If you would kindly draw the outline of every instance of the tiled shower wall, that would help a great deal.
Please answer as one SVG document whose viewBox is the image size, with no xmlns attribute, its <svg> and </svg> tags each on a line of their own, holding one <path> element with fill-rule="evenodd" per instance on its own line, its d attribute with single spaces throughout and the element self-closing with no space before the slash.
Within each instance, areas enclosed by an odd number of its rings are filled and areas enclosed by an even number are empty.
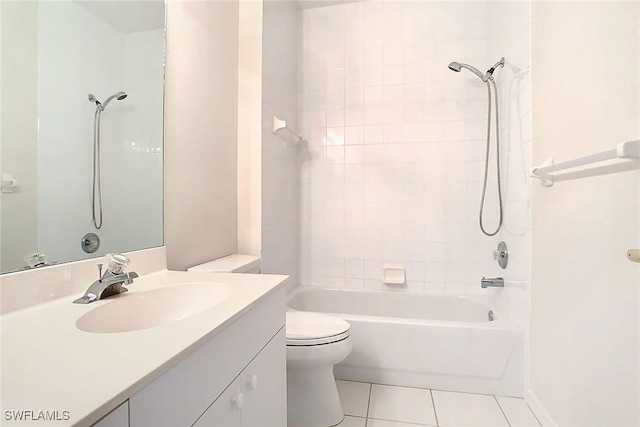
<svg viewBox="0 0 640 427">
<path fill-rule="evenodd" d="M 501 10 L 501 3 L 489 3 L 369 1 L 303 10 L 302 15 L 302 50 L 299 63 L 300 81 L 298 105 L 301 128 L 310 145 L 301 151 L 300 198 L 300 283 L 341 288 L 390 288 L 381 282 L 384 265 L 403 265 L 407 272 L 407 285 L 399 288 L 453 293 L 478 291 L 481 276 L 501 275 L 516 282 L 529 281 L 529 193 L 526 175 L 529 163 L 530 111 L 528 92 L 528 5 L 522 13 Z M 501 91 L 503 175 L 506 201 L 505 228 L 495 237 L 482 236 L 477 226 L 485 155 L 487 86 L 469 72 L 454 73 L 446 67 L 451 60 L 472 64 L 484 71 L 503 55 L 507 58 L 507 68 L 496 72 Z M 492 251 L 502 239 L 514 245 L 515 268 L 499 270 L 492 259 Z M 493 230 L 498 219 L 494 178 L 487 193 L 486 227 Z M 498 20 L 509 19 L 509 14 L 526 21 L 511 23 L 494 28 Z M 516 46 L 512 37 L 523 34 Z"/>
<path fill-rule="evenodd" d="M 532 183 L 529 174 L 531 163 L 531 68 L 530 29 L 531 15 L 529 2 L 488 2 L 489 20 L 489 54 L 493 61 L 504 55 L 507 64 L 496 76 L 500 97 L 500 115 L 503 192 L 505 214 L 503 227 L 498 236 L 487 242 L 492 246 L 498 240 L 504 240 L 509 245 L 510 257 L 508 269 L 502 271 L 492 263 L 484 266 L 483 274 L 504 276 L 509 286 L 498 292 L 509 304 L 515 317 L 525 323 L 529 317 L 531 262 L 531 211 L 530 206 L 531 196 L 530 185 L 541 185 L 537 180 Z M 475 239 L 483 243 L 483 236 L 475 235 Z"/>
</svg>

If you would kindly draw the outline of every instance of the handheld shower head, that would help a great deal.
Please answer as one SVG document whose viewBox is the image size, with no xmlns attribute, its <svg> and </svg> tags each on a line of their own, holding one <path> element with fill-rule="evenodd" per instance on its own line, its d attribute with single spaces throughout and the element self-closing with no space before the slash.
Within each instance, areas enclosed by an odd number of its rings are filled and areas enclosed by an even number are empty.
<svg viewBox="0 0 640 427">
<path fill-rule="evenodd" d="M 451 62 L 448 66 L 449 69 L 455 72 L 460 72 L 461 70 L 461 64 L 457 62 Z"/>
<path fill-rule="evenodd" d="M 124 92 L 120 91 L 113 95 L 108 98 L 102 103 L 98 101 L 94 94 L 90 94 L 89 93 L 88 98 L 90 102 L 94 102 L 96 106 L 98 111 L 104 111 L 104 110 L 110 102 L 111 102 L 115 99 L 117 100 L 121 100 L 125 99 L 128 95 Z"/>
<path fill-rule="evenodd" d="M 108 104 L 114 100 L 115 99 L 120 101 L 121 100 L 125 99 L 128 95 L 124 92 L 120 91 L 106 99 L 102 104 L 103 108 L 106 108 Z"/>
<path fill-rule="evenodd" d="M 486 76 L 482 74 L 479 70 L 472 66 L 467 64 L 455 62 L 451 62 L 448 66 L 451 70 L 456 72 L 460 72 L 461 69 L 464 68 L 470 71 L 475 74 L 475 75 L 481 79 L 486 82 Z"/>
<path fill-rule="evenodd" d="M 88 96 L 88 100 L 91 102 L 95 103 L 95 104 L 97 108 L 101 108 L 102 106 L 102 104 L 97 99 L 94 94 L 89 94 Z"/>
</svg>

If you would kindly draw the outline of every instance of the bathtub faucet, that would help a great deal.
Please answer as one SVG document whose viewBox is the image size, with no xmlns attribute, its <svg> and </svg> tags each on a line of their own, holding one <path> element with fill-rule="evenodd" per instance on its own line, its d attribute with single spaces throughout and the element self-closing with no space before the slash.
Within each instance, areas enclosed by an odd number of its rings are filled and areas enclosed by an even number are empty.
<svg viewBox="0 0 640 427">
<path fill-rule="evenodd" d="M 483 277 L 481 281 L 481 286 L 482 288 L 493 287 L 504 287 L 504 279 L 500 277 L 494 278 L 487 278 Z"/>
</svg>

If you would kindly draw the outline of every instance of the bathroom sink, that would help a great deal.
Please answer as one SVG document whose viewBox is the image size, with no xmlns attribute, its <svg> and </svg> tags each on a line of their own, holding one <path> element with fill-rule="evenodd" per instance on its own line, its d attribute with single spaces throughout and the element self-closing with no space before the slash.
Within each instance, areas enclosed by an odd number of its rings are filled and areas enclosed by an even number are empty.
<svg viewBox="0 0 640 427">
<path fill-rule="evenodd" d="M 86 332 L 107 333 L 127 332 L 152 328 L 180 321 L 209 309 L 224 301 L 231 294 L 231 287 L 225 284 L 217 283 L 187 283 L 140 292 L 127 292 L 108 299 L 78 319 L 76 323 L 77 328 Z"/>
</svg>

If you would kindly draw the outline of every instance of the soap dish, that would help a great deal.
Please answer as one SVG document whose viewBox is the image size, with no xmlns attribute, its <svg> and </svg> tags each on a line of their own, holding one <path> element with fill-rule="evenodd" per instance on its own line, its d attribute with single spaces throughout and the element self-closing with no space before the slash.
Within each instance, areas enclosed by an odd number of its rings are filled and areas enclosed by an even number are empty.
<svg viewBox="0 0 640 427">
<path fill-rule="evenodd" d="M 385 266 L 383 270 L 383 282 L 388 285 L 404 285 L 406 282 L 406 276 L 404 267 L 400 266 L 401 267 L 389 267 Z"/>
</svg>

